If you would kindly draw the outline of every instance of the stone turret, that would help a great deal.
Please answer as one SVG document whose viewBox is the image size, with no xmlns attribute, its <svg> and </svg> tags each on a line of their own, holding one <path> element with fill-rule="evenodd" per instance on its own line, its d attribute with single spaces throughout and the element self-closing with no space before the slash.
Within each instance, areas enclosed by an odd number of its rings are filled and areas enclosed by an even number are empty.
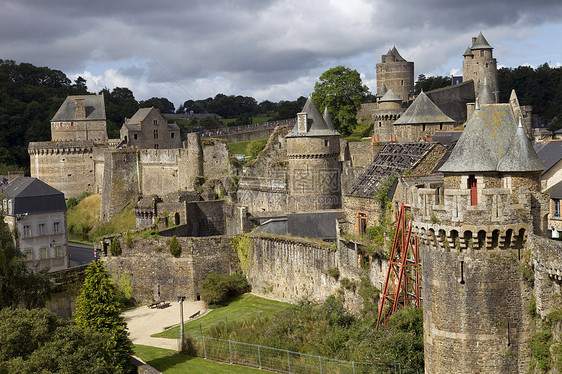
<svg viewBox="0 0 562 374">
<path fill-rule="evenodd" d="M 410 192 L 420 195 L 413 204 L 414 223 L 421 247 L 423 270 L 425 373 L 525 373 L 528 367 L 529 353 L 528 349 L 530 318 L 527 312 L 531 289 L 520 270 L 520 264 L 524 255 L 527 234 L 538 228 L 534 226 L 534 217 L 538 215 L 534 206 L 534 195 L 540 192 L 540 174 L 544 166 L 534 150 L 522 127 L 517 125 L 517 121 L 509 104 L 477 105 L 462 135 L 449 158 L 440 169 L 444 176 L 443 188 L 413 188 Z"/>
<path fill-rule="evenodd" d="M 399 53 L 395 46 L 385 54 L 381 56 L 381 63 L 376 63 L 377 91 L 377 96 L 381 97 L 385 94 L 387 90 L 392 90 L 397 96 L 401 98 L 403 102 L 408 102 L 413 98 L 414 88 L 414 63 L 405 60 Z"/>
<path fill-rule="evenodd" d="M 297 123 L 291 132 L 286 135 L 287 147 L 289 183 L 288 208 L 289 212 L 303 212 L 339 208 L 341 204 L 340 177 L 341 173 L 339 160 L 340 150 L 340 135 L 334 128 L 329 113 L 325 112 L 324 118 L 320 113 L 310 97 L 306 103 L 301 113 L 297 113 Z"/>
<path fill-rule="evenodd" d="M 187 145 L 188 157 L 187 172 L 188 184 L 192 185 L 192 190 L 201 183 L 204 175 L 203 168 L 203 149 L 202 149 L 200 137 L 198 133 L 187 133 Z"/>
<path fill-rule="evenodd" d="M 463 55 L 463 81 L 474 80 L 475 94 L 478 98 L 480 89 L 483 85 L 486 77 L 490 90 L 495 96 L 498 89 L 497 78 L 497 63 L 492 52 L 493 49 L 484 37 L 481 31 L 478 36 L 472 38 L 472 46 L 467 49 Z"/>
</svg>

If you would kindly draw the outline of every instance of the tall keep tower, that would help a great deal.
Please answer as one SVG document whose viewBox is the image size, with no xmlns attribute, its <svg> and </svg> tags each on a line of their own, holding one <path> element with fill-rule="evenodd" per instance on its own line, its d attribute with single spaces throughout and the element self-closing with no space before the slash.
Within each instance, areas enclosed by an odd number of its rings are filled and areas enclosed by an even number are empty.
<svg viewBox="0 0 562 374">
<path fill-rule="evenodd" d="M 323 118 L 310 96 L 301 113 L 297 113 L 297 123 L 291 132 L 286 135 L 289 179 L 288 210 L 292 212 L 302 212 L 340 208 L 341 202 L 340 177 L 341 173 L 339 160 L 340 150 L 340 134 L 335 130 L 327 110 L 326 110 Z"/>
<path fill-rule="evenodd" d="M 463 65 L 463 81 L 473 80 L 474 82 L 475 94 L 477 98 L 479 95 L 479 91 L 484 84 L 484 80 L 486 79 L 492 93 L 498 97 L 496 93 L 498 89 L 497 78 L 497 64 L 492 52 L 493 48 L 489 44 L 480 31 L 478 36 L 472 38 L 472 46 L 468 47 L 464 54 Z"/>
<path fill-rule="evenodd" d="M 450 157 L 439 170 L 445 175 L 443 188 L 413 188 L 420 198 L 415 201 L 414 218 L 422 254 L 425 373 L 525 373 L 528 367 L 529 355 L 528 346 L 530 317 L 527 312 L 531 288 L 526 282 L 520 267 L 525 251 L 526 235 L 533 232 L 533 217 L 538 214 L 533 203 L 533 195 L 540 193 L 540 175 L 544 165 L 537 155 L 519 122 L 519 127 L 509 104 L 492 104 L 479 106 L 477 101 L 475 110 Z"/>
<path fill-rule="evenodd" d="M 376 64 L 377 92 L 377 96 L 382 97 L 386 92 L 386 90 L 391 90 L 402 99 L 403 102 L 408 102 L 413 98 L 414 88 L 414 63 L 406 61 L 399 53 L 395 46 L 385 54 L 381 56 L 383 62 Z"/>
</svg>

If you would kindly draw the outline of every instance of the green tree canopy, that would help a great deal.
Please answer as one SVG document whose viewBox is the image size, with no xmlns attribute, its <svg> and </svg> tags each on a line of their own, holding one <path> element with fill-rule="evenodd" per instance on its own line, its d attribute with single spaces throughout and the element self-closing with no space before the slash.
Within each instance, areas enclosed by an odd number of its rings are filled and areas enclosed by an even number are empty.
<svg viewBox="0 0 562 374">
<path fill-rule="evenodd" d="M 426 92 L 440 88 L 446 87 L 451 85 L 451 78 L 446 76 L 430 76 L 428 77 L 423 74 L 420 74 L 414 86 L 414 92 L 417 96 L 421 91 Z"/>
<path fill-rule="evenodd" d="M 4 221 L 4 217 L 0 214 L 0 309 L 22 305 L 28 308 L 42 307 L 49 300 L 52 290 L 52 284 L 46 269 L 31 268 L 27 267 L 25 258 L 23 254 L 14 244 L 14 240 L 11 234 L 8 226 Z"/>
<path fill-rule="evenodd" d="M 363 85 L 362 81 L 358 72 L 343 66 L 337 66 L 326 71 L 321 75 L 315 85 L 315 89 L 312 95 L 313 100 L 321 112 L 327 107 L 336 128 L 342 135 L 350 135 L 357 124 L 356 115 L 369 91 L 367 86 Z"/>
<path fill-rule="evenodd" d="M 162 113 L 173 113 L 175 112 L 175 108 L 173 103 L 171 102 L 166 98 L 161 98 L 153 97 L 149 99 L 144 101 L 140 101 L 139 106 L 144 108 L 153 107 L 157 109 Z"/>
<path fill-rule="evenodd" d="M 121 315 L 121 310 L 122 306 L 118 300 L 118 295 L 116 286 L 104 266 L 102 261 L 97 261 L 88 266 L 84 283 L 82 287 L 81 292 L 76 301 L 76 321 L 77 325 L 84 329 L 91 329 L 98 332 L 107 333 L 111 336 L 107 343 L 108 348 L 112 353 L 117 361 L 118 373 L 129 373 L 132 368 L 131 362 L 132 350 L 132 343 L 128 337 L 128 333 L 124 319 Z"/>
<path fill-rule="evenodd" d="M 67 374 L 76 373 L 92 373 L 109 374 L 117 372 L 116 363 L 111 353 L 106 348 L 106 343 L 110 338 L 109 333 L 102 333 L 89 330 L 84 330 L 63 320 L 53 313 L 45 309 L 5 309 L 0 312 L 0 373 L 63 373 Z"/>
</svg>

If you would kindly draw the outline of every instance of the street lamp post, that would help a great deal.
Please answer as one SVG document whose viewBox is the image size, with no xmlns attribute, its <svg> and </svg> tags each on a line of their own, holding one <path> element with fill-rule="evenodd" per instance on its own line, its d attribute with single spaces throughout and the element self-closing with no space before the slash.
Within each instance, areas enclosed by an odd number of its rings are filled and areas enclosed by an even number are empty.
<svg viewBox="0 0 562 374">
<path fill-rule="evenodd" d="M 183 308 L 183 303 L 185 299 L 185 296 L 178 296 L 178 301 L 180 305 L 180 322 L 181 320 L 180 327 L 180 351 L 183 351 L 184 347 L 184 327 Z"/>
</svg>

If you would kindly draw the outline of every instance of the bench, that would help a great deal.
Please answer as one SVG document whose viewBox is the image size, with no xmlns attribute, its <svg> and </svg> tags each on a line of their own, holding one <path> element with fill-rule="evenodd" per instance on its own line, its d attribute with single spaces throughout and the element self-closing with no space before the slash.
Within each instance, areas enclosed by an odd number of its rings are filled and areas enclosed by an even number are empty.
<svg viewBox="0 0 562 374">
<path fill-rule="evenodd" d="M 170 306 L 170 303 L 163 300 L 161 301 L 154 302 L 148 305 L 149 308 L 154 309 L 154 308 L 161 309 L 166 308 Z"/>
<path fill-rule="evenodd" d="M 193 314 L 190 316 L 189 315 L 189 319 L 192 319 L 196 317 L 200 314 L 200 311 L 197 311 L 197 312 Z"/>
</svg>

